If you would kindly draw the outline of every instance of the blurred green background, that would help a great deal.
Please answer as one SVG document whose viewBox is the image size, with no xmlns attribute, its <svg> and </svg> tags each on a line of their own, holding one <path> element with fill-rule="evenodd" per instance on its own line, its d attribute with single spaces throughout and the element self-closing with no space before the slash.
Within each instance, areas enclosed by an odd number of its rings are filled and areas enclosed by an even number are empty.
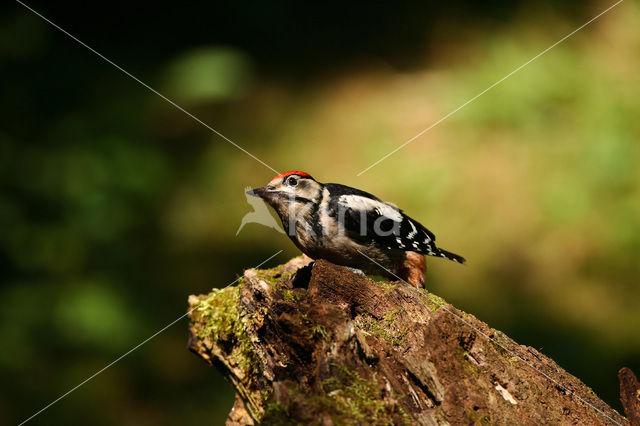
<svg viewBox="0 0 640 426">
<path fill-rule="evenodd" d="M 356 174 L 613 3 L 603 2 L 473 2 L 460 0 L 448 3 L 303 4 L 238 2 L 231 4 L 83 4 L 34 2 L 30 5 L 278 170 L 302 169 L 322 181 L 334 181 L 362 188 L 398 205 L 435 232 L 443 247 L 468 257 L 468 266 L 430 259 L 427 286 L 449 302 L 547 354 L 619 410 L 616 371 L 624 365 L 640 373 L 640 11 L 637 2 L 627 1 L 359 178 Z M 298 252 L 285 236 L 251 223 L 235 236 L 242 216 L 250 210 L 243 187 L 265 185 L 273 173 L 16 3 L 0 7 L 0 84 L 2 125 L 0 129 L 0 267 L 2 283 L 0 290 L 0 424 L 14 424 L 26 418 L 186 311 L 186 296 L 229 284 L 243 270 L 284 249 L 271 265 L 282 263 Z M 159 425 L 222 424 L 232 404 L 233 391 L 220 375 L 186 350 L 187 324 L 184 319 L 34 419 L 33 424 Z"/>
</svg>

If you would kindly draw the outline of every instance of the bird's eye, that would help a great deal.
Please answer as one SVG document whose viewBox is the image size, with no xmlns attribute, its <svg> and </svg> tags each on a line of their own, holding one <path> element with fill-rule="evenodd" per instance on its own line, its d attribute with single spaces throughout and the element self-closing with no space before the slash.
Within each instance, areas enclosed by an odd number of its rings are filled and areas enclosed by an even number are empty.
<svg viewBox="0 0 640 426">
<path fill-rule="evenodd" d="M 288 185 L 291 186 L 296 186 L 298 182 L 298 180 L 294 177 L 290 177 L 287 181 Z"/>
</svg>

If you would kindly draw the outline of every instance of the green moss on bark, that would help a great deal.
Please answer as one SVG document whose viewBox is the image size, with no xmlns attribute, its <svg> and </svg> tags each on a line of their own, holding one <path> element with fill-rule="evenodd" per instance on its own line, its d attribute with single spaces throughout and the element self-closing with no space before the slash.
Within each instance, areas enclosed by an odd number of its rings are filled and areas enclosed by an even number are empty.
<svg viewBox="0 0 640 426">
<path fill-rule="evenodd" d="M 445 299 L 441 297 L 429 292 L 425 289 L 418 289 L 422 296 L 421 298 L 426 304 L 432 313 L 433 312 L 444 306 L 448 304 Z"/>
<path fill-rule="evenodd" d="M 316 393 L 306 393 L 295 387 L 289 390 L 291 405 L 286 407 L 277 402 L 269 403 L 264 415 L 261 420 L 261 424 L 270 425 L 283 425 L 296 424 L 291 422 L 289 415 L 291 411 L 314 413 L 323 413 L 332 420 L 334 424 L 347 425 L 380 425 L 411 424 L 411 418 L 397 405 L 390 402 L 379 387 L 374 375 L 373 379 L 365 379 L 357 372 L 351 370 L 344 366 L 333 364 L 336 371 L 334 376 L 322 382 L 322 388 Z M 304 424 L 322 424 L 323 419 L 315 418 L 304 422 Z"/>
<path fill-rule="evenodd" d="M 359 327 L 365 334 L 376 336 L 383 339 L 394 346 L 401 346 L 408 332 L 408 326 L 397 327 L 396 324 L 402 309 L 400 308 L 396 308 L 385 313 L 381 320 L 370 316 L 371 315 L 361 315 L 359 319 L 355 321 L 355 325 Z"/>
<path fill-rule="evenodd" d="M 243 316 L 238 307 L 238 301 L 243 279 L 238 285 L 220 289 L 215 289 L 201 301 L 195 310 L 197 319 L 203 325 L 197 328 L 198 337 L 203 340 L 208 340 L 221 347 L 228 347 L 232 352 L 232 358 L 238 366 L 245 369 L 259 365 L 251 348 L 251 342 L 244 326 Z"/>
<path fill-rule="evenodd" d="M 370 380 L 363 379 L 357 372 L 349 370 L 346 366 L 335 366 L 338 371 L 336 376 L 323 382 L 323 389 L 325 393 L 319 402 L 328 406 L 337 412 L 338 416 L 353 424 L 367 424 L 382 425 L 393 424 L 393 419 L 374 378 Z"/>
</svg>

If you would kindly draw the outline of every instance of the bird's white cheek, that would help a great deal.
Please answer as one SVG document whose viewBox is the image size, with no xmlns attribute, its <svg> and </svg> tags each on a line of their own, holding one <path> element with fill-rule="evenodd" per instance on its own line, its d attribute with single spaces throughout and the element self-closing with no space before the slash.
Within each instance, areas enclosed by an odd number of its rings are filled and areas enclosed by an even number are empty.
<svg viewBox="0 0 640 426">
<path fill-rule="evenodd" d="M 286 187 L 288 188 L 281 188 L 280 191 L 280 196 L 286 199 L 292 200 L 294 199 L 296 195 L 294 190 L 292 189 L 294 188 L 290 188 Z"/>
</svg>

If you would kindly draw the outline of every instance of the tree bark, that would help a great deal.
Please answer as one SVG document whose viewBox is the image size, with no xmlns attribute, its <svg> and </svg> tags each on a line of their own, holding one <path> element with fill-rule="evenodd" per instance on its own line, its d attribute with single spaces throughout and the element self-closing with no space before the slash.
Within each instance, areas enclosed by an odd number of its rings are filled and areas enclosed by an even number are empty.
<svg viewBox="0 0 640 426">
<path fill-rule="evenodd" d="M 628 367 L 624 367 L 619 370 L 618 375 L 620 386 L 620 399 L 631 426 L 640 426 L 640 383 L 632 371 Z"/>
<path fill-rule="evenodd" d="M 418 424 L 422 425 L 471 424 L 628 424 L 627 420 L 597 397 L 590 388 L 533 348 L 521 345 L 476 318 L 453 307 L 434 295 L 399 282 L 377 282 L 322 260 L 309 265 L 309 258 L 299 257 L 271 270 L 247 270 L 237 286 L 190 298 L 190 349 L 223 372 L 237 391 L 236 402 L 227 420 L 230 425 L 267 424 Z"/>
</svg>

